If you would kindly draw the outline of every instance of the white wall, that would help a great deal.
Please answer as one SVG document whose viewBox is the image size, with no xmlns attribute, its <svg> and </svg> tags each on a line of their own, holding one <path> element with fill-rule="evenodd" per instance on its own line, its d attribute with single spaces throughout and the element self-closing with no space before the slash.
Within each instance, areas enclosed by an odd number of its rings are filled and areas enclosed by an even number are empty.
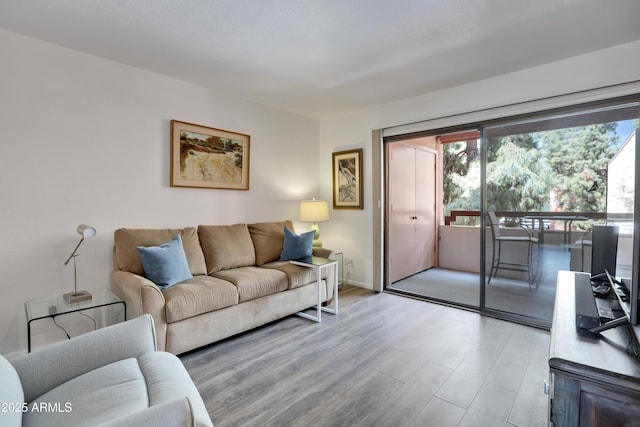
<svg viewBox="0 0 640 427">
<path fill-rule="evenodd" d="M 373 287 L 372 225 L 373 211 L 379 207 L 372 193 L 372 130 L 640 79 L 640 41 L 570 59 L 325 120 L 320 122 L 225 96 L 206 89 L 0 30 L 0 142 L 3 151 L 0 160 L 0 222 L 4 227 L 0 259 L 0 354 L 26 350 L 26 331 L 23 304 L 26 299 L 68 292 L 73 283 L 72 269 L 61 265 L 77 242 L 76 225 L 85 222 L 98 228 L 98 236 L 83 245 L 79 262 L 79 287 L 84 288 L 108 286 L 113 232 L 117 227 L 177 227 L 204 223 L 216 224 L 297 218 L 297 200 L 314 196 L 331 200 L 331 152 L 364 147 L 364 210 L 332 210 L 330 221 L 321 225 L 324 245 L 341 251 L 355 262 L 352 271 L 348 272 L 350 282 L 365 287 Z M 175 188 L 169 187 L 169 120 L 174 119 L 251 134 L 251 191 Z"/>
<path fill-rule="evenodd" d="M 559 106 L 556 100 L 545 98 L 640 80 L 640 41 L 497 77 L 388 104 L 338 117 L 322 120 L 320 133 L 322 193 L 331 195 L 331 152 L 351 148 L 364 147 L 365 197 L 365 211 L 333 211 L 331 222 L 323 226 L 323 235 L 333 248 L 342 250 L 345 257 L 354 257 L 354 266 L 350 282 L 372 289 L 374 267 L 372 221 L 374 209 L 378 209 L 377 196 L 372 194 L 372 153 L 371 130 L 442 118 L 437 124 L 443 126 L 470 122 L 455 115 L 508 105 L 512 105 L 500 114 L 510 114 L 523 108 L 518 103 L 534 100 L 543 100 L 536 103 L 537 108 L 542 109 Z M 598 98 L 621 96 L 628 93 L 628 89 L 612 87 L 594 94 L 579 94 L 571 97 L 573 103 L 585 102 Z"/>
<path fill-rule="evenodd" d="M 77 224 L 86 223 L 96 227 L 98 236 L 83 243 L 78 260 L 79 288 L 108 287 L 112 261 L 113 230 L 120 227 L 172 227 L 288 219 L 297 220 L 298 199 L 319 196 L 318 173 L 319 121 L 232 98 L 189 84 L 115 63 L 6 31 L 0 31 L 0 142 L 2 149 L 0 160 L 0 223 L 3 229 L 0 264 L 0 354 L 26 351 L 24 300 L 69 292 L 73 286 L 73 269 L 62 265 L 80 237 L 75 231 Z M 170 119 L 185 121 L 251 135 L 251 191 L 175 188 L 169 185 Z"/>
</svg>

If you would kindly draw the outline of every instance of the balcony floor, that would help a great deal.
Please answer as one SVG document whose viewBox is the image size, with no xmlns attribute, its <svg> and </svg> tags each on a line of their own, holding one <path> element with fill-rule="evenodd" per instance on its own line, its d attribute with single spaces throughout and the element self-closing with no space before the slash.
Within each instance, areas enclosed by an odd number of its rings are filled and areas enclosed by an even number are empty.
<svg viewBox="0 0 640 427">
<path fill-rule="evenodd" d="M 566 245 L 544 244 L 540 252 L 539 275 L 535 287 L 530 290 L 527 281 L 499 276 L 491 280 L 491 284 L 486 287 L 485 307 L 491 309 L 526 317 L 532 319 L 532 323 L 550 326 L 552 317 L 555 295 L 557 270 L 570 270 L 570 254 Z M 443 301 L 461 305 L 475 307 L 479 307 L 480 283 L 480 278 L 479 274 L 436 268 L 432 268 L 394 283 L 387 288 L 414 296 Z"/>
</svg>

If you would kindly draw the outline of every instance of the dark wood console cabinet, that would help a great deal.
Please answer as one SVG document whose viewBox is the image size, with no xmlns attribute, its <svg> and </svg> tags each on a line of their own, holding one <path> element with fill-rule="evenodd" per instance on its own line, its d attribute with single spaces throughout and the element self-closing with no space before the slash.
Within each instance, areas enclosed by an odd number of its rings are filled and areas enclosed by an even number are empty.
<svg viewBox="0 0 640 427">
<path fill-rule="evenodd" d="M 558 276 L 554 314 L 551 332 L 549 357 L 550 377 L 549 404 L 550 424 L 556 427 L 575 426 L 640 426 L 640 359 L 636 355 L 637 349 L 631 328 L 627 325 L 615 328 L 597 335 L 575 328 L 575 274 L 585 274 L 566 271 L 559 271 Z"/>
</svg>

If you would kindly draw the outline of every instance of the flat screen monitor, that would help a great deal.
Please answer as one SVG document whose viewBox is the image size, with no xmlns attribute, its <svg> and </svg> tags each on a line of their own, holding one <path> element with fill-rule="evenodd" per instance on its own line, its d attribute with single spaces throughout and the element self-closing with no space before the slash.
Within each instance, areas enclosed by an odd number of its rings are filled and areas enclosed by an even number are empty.
<svg viewBox="0 0 640 427">
<path fill-rule="evenodd" d="M 619 239 L 619 225 L 608 224 L 606 225 L 593 225 L 592 232 L 591 271 L 591 276 L 593 281 L 605 282 L 608 283 L 607 273 L 616 277 L 617 257 L 617 251 Z"/>
</svg>

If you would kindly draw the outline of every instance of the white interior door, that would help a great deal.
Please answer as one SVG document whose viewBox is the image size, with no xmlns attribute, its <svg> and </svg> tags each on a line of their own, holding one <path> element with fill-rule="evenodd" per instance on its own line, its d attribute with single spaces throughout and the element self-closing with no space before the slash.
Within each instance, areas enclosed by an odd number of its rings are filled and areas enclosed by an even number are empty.
<svg viewBox="0 0 640 427">
<path fill-rule="evenodd" d="M 416 272 L 423 271 L 435 266 L 436 230 L 436 217 L 435 213 L 436 205 L 436 190 L 435 185 L 436 175 L 436 156 L 435 152 L 424 150 L 416 147 L 415 168 L 416 175 L 415 180 L 415 202 L 416 254 Z"/>
<path fill-rule="evenodd" d="M 388 147 L 389 195 L 389 215 L 388 230 L 387 263 L 389 271 L 389 281 L 391 283 L 416 273 L 415 268 L 417 256 L 416 252 L 415 229 L 415 149 L 402 143 L 390 143 Z"/>
<path fill-rule="evenodd" d="M 388 192 L 389 196 L 388 219 L 387 265 L 389 284 L 435 266 L 435 240 L 436 236 L 435 211 L 435 186 L 436 156 L 435 152 L 418 148 L 401 143 L 388 143 Z"/>
</svg>

